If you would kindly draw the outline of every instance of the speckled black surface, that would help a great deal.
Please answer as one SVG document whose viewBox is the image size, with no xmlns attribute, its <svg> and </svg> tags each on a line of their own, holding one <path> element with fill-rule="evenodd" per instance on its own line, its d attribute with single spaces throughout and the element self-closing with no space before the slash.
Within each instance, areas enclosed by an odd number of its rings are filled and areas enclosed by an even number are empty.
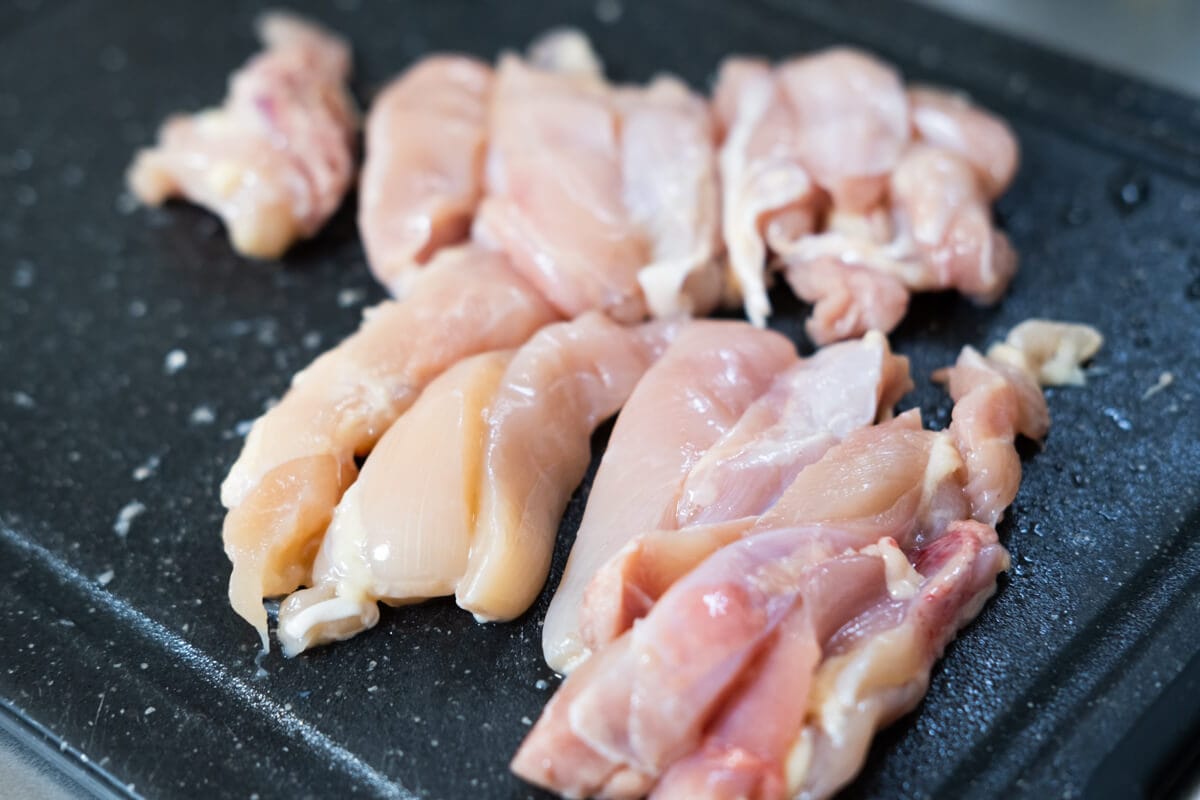
<svg viewBox="0 0 1200 800">
<path fill-rule="evenodd" d="M 368 635 L 288 662 L 274 654 L 255 678 L 255 636 L 227 607 L 217 485 L 240 447 L 242 426 L 284 389 L 291 374 L 355 327 L 362 306 L 382 297 L 365 268 L 350 209 L 282 265 L 250 265 L 232 256 L 215 219 L 191 207 L 134 210 L 122 193 L 122 171 L 165 114 L 218 99 L 227 74 L 253 50 L 247 4 L 78 1 L 39 6 L 27 0 L 0 13 L 0 709 L 41 726 L 38 735 L 120 791 L 155 797 L 343 796 L 522 797 L 536 794 L 507 775 L 506 760 L 557 684 L 539 657 L 539 625 L 548 596 L 515 625 L 481 627 L 447 601 L 393 611 Z M 983 311 L 952 297 L 921 298 L 894 340 L 922 376 L 949 361 L 962 343 L 985 344 L 1032 314 L 1090 321 L 1109 337 L 1087 388 L 1051 391 L 1054 428 L 1043 452 L 1029 448 L 1022 493 L 1001 531 L 1015 562 L 996 599 L 950 649 L 920 710 L 882 734 L 851 797 L 1070 796 L 1200 645 L 1200 113 L 1195 104 L 918 10 L 886 3 L 629 4 L 616 22 L 605 22 L 615 5 L 451 2 L 299 4 L 353 38 L 360 98 L 429 49 L 462 49 L 489 56 L 557 22 L 588 28 L 616 76 L 637 79 L 667 68 L 702 86 L 726 51 L 784 54 L 836 41 L 865 43 L 901 64 L 908 75 L 962 86 L 1012 119 L 1022 141 L 1025 164 L 998 211 L 1023 257 L 1023 269 L 1003 304 Z M 949 405 L 923 379 L 912 399 L 943 425 Z M 556 576 L 587 494 L 572 500 L 555 564 Z M 145 506 L 122 538 L 113 529 L 120 510 L 135 501 Z M 796 335 L 801 315 L 786 302 L 778 326 Z M 1175 383 L 1144 398 L 1165 370 Z M 165 363 L 175 349 L 187 363 L 172 374 Z"/>
</svg>

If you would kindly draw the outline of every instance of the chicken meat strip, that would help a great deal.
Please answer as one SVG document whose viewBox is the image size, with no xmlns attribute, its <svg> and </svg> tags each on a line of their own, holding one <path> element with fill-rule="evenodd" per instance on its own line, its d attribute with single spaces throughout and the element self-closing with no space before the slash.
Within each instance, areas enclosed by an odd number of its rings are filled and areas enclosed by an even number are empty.
<svg viewBox="0 0 1200 800">
<path fill-rule="evenodd" d="M 405 297 L 414 274 L 442 247 L 466 239 L 482 190 L 492 72 L 490 66 L 466 56 L 436 55 L 423 58 L 385 88 L 374 101 L 366 120 L 366 154 L 362 169 L 359 198 L 359 226 L 369 265 L 376 278 L 396 297 Z"/>
<path fill-rule="evenodd" d="M 224 222 L 235 250 L 251 258 L 277 258 L 295 241 L 313 236 L 339 206 L 353 178 L 357 111 L 345 85 L 351 70 L 350 48 L 343 40 L 312 23 L 287 14 L 273 13 L 262 16 L 257 29 L 266 49 L 232 76 L 223 106 L 167 119 L 160 132 L 158 145 L 138 153 L 127 177 L 132 191 L 144 203 L 157 206 L 170 197 L 182 196 L 215 212 Z"/>
<path fill-rule="evenodd" d="M 489 353 L 464 360 L 433 381 L 378 442 L 358 478 L 338 505 L 313 569 L 315 586 L 293 594 L 280 608 L 279 638 L 289 656 L 313 645 L 353 635 L 377 622 L 379 600 L 394 605 L 452 594 L 481 621 L 512 619 L 527 610 L 544 583 L 563 510 L 591 459 L 591 433 L 599 423 L 616 412 L 675 329 L 662 323 L 624 328 L 596 311 L 574 321 L 546 326 L 518 350 Z"/>
<path fill-rule="evenodd" d="M 901 319 L 907 304 L 907 292 L 954 289 L 980 303 L 995 303 L 1006 290 L 1017 270 L 1017 257 L 1006 236 L 993 226 L 990 200 L 978 170 L 956 151 L 918 142 L 910 146 L 891 175 L 889 185 L 889 214 L 880 209 L 868 216 L 832 213 L 825 231 L 806 237 L 781 252 L 789 283 L 799 296 L 817 305 L 806 329 L 821 344 L 859 330 L 865 324 L 877 324 L 888 330 Z"/>
<path fill-rule="evenodd" d="M 709 448 L 737 423 L 745 410 L 769 388 L 775 376 L 796 362 L 794 346 L 781 335 L 736 322 L 704 321 L 687 325 L 638 384 L 618 418 L 589 493 L 588 503 L 563 575 L 547 613 L 543 629 L 543 649 L 548 664 L 557 671 L 568 672 L 589 656 L 580 628 L 580 613 L 584 592 L 595 571 L 638 533 L 672 527 L 686 476 Z"/>
<path fill-rule="evenodd" d="M 266 617 L 261 598 L 282 595 L 311 582 L 311 565 L 335 506 L 357 475 L 355 457 L 364 455 L 432 380 L 467 355 L 518 346 L 557 316 L 553 310 L 509 265 L 504 255 L 468 247 L 445 251 L 422 274 L 407 301 L 389 301 L 367 311 L 361 329 L 298 374 L 282 400 L 253 424 L 239 457 L 221 486 L 221 500 L 228 510 L 223 532 L 226 551 L 233 563 L 229 597 L 236 612 L 255 626 L 266 643 Z"/>
<path fill-rule="evenodd" d="M 714 124 L 707 103 L 674 77 L 660 77 L 644 88 L 620 88 L 615 95 L 621 118 L 620 135 L 625 207 L 649 243 L 649 260 L 638 270 L 638 281 L 651 314 L 659 318 L 680 315 L 703 315 L 716 307 L 724 290 L 724 269 L 720 257 L 720 197 L 717 172 Z"/>
<path fill-rule="evenodd" d="M 860 770 L 875 731 L 913 708 L 926 691 L 932 666 L 958 630 L 979 612 L 1009 560 L 992 527 L 1013 497 L 1019 473 L 1015 435 L 1044 436 L 1048 419 L 1034 375 L 1052 353 L 1087 350 L 1069 342 L 1090 341 L 1082 330 L 1040 322 L 1014 338 L 1038 343 L 1027 355 L 1019 350 L 1006 361 L 985 357 L 968 347 L 944 376 L 956 402 L 948 431 L 925 431 L 916 412 L 852 433 L 799 475 L 774 505 L 755 520 L 697 527 L 698 537 L 689 540 L 687 529 L 653 539 L 647 571 L 662 594 L 644 616 L 570 675 L 514 757 L 513 768 L 521 777 L 569 796 L 692 798 L 825 798 L 843 786 Z M 1046 336 L 1056 336 L 1063 346 L 1047 344 Z"/>
<path fill-rule="evenodd" d="M 1016 174 L 1019 160 L 1019 150 L 1013 130 L 1000 118 L 973 104 L 964 96 L 949 91 L 927 87 L 909 88 L 908 94 L 914 133 L 917 139 L 955 153 L 969 162 L 975 169 L 989 198 L 994 200 L 1006 190 Z"/>
<path fill-rule="evenodd" d="M 733 274 L 741 290 L 749 319 L 760 326 L 771 311 L 763 278 L 770 250 L 781 251 L 816 230 L 829 203 L 848 211 L 867 211 L 879 202 L 886 190 L 888 178 L 910 140 L 908 102 L 898 75 L 891 67 L 865 53 L 841 47 L 784 62 L 774 69 L 759 60 L 729 59 L 722 66 L 714 93 L 714 106 L 724 132 L 720 153 L 723 199 L 723 232 Z"/>
<path fill-rule="evenodd" d="M 534 43 L 529 60 L 507 53 L 497 65 L 489 122 L 489 143 L 485 174 L 485 195 L 472 231 L 476 241 L 506 251 L 520 271 L 567 317 L 596 308 L 624 322 L 637 321 L 649 313 L 659 316 L 706 313 L 716 305 L 724 288 L 718 233 L 719 206 L 713 123 L 706 102 L 674 78 L 660 77 L 646 87 L 612 87 L 603 79 L 598 62 L 582 34 L 559 30 Z"/>
<path fill-rule="evenodd" d="M 613 556 L 590 580 L 583 601 L 581 629 L 585 643 L 592 651 L 612 640 L 645 614 L 670 583 L 671 575 L 680 576 L 714 550 L 745 533 L 747 522 L 771 509 L 806 467 L 819 461 L 830 448 L 855 431 L 890 417 L 895 402 L 912 387 L 906 358 L 892 354 L 883 335 L 874 332 L 860 340 L 833 345 L 781 372 L 767 392 L 748 408 L 739 421 L 700 458 L 685 480 L 673 523 L 680 528 L 638 535 Z M 667 555 L 668 563 L 657 563 L 670 549 L 672 535 L 678 537 L 682 552 Z"/>
</svg>

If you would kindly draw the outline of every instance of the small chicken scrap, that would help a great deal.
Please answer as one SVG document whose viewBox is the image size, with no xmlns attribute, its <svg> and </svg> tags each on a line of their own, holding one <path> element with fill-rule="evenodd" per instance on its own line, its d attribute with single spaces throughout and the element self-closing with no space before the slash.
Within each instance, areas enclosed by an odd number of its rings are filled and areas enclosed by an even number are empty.
<svg viewBox="0 0 1200 800">
<path fill-rule="evenodd" d="M 517 775 L 569 797 L 636 798 L 822 798 L 833 794 L 859 771 L 875 731 L 912 709 L 925 693 L 933 664 L 959 629 L 977 615 L 1010 561 L 993 528 L 1015 496 L 1021 473 L 1015 438 L 1044 438 L 1050 420 L 1037 378 L 1054 354 L 1087 352 L 1072 343 L 1100 339 L 1090 328 L 1035 322 L 1005 344 L 1007 361 L 965 347 L 955 365 L 939 373 L 956 405 L 946 431 L 925 430 L 916 409 L 889 420 L 890 405 L 907 386 L 907 363 L 889 354 L 880 336 L 830 348 L 780 374 L 715 442 L 686 460 L 657 507 L 668 511 L 637 530 L 582 526 L 575 547 L 597 569 L 562 585 L 555 600 L 575 607 L 578 637 L 588 648 L 563 658 L 564 627 L 547 617 L 547 652 L 553 666 L 573 669 L 513 759 Z M 640 465 L 602 461 L 587 515 L 613 514 L 600 490 L 611 480 L 637 481 L 641 462 L 652 482 L 659 457 L 679 463 L 679 449 L 661 440 L 643 440 Z M 614 431 L 614 448 L 630 445 L 619 430 L 627 415 L 637 415 L 639 386 Z M 851 390 L 866 355 L 876 367 Z M 670 349 L 641 385 L 669 367 Z M 824 396 L 831 384 L 849 393 L 833 402 Z M 697 493 L 708 515 L 691 518 Z M 1027 351 L 1013 341 L 1038 341 Z"/>
<path fill-rule="evenodd" d="M 1016 257 L 1005 236 L 992 226 L 990 204 L 1010 184 L 1018 162 L 1017 140 L 1002 121 L 953 94 L 931 89 L 906 90 L 894 68 L 867 54 L 844 47 L 789 60 L 775 67 L 755 59 L 731 58 L 721 66 L 713 101 L 721 132 L 720 159 L 723 200 L 723 230 L 730 269 L 749 318 L 761 326 L 772 311 L 766 293 L 768 267 L 778 263 L 796 294 L 815 306 L 806 329 L 812 341 L 821 344 L 860 335 L 868 329 L 892 330 L 906 312 L 909 292 L 954 289 L 981 303 L 995 302 L 1003 293 L 1016 270 Z"/>
<path fill-rule="evenodd" d="M 262 16 L 257 29 L 266 51 L 254 57 L 230 79 L 228 95 L 221 107 L 169 118 L 160 131 L 158 146 L 139 152 L 127 175 L 130 188 L 143 203 L 156 206 L 173 196 L 182 196 L 218 214 L 226 225 L 234 248 L 245 256 L 266 259 L 279 257 L 295 241 L 313 236 L 338 207 L 353 178 L 357 111 L 345 85 L 351 70 L 350 49 L 343 40 L 311 23 L 289 14 L 273 13 Z"/>
</svg>

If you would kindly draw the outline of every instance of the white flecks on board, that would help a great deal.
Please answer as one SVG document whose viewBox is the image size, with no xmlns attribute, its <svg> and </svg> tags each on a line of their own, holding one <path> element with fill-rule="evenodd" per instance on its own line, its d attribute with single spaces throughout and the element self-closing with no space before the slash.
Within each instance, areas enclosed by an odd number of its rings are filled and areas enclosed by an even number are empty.
<svg viewBox="0 0 1200 800">
<path fill-rule="evenodd" d="M 128 535 L 132 523 L 136 517 L 145 512 L 147 506 L 136 500 L 128 503 L 120 509 L 113 525 L 113 530 L 116 535 L 123 538 Z"/>
<path fill-rule="evenodd" d="M 188 357 L 186 352 L 177 348 L 168 352 L 164 360 L 164 370 L 166 374 L 173 375 L 177 373 L 185 367 L 188 361 Z"/>
</svg>

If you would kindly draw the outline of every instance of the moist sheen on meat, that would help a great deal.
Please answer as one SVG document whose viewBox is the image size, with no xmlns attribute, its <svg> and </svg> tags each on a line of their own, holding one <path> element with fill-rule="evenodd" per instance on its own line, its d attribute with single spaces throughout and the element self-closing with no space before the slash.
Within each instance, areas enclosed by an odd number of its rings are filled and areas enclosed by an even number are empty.
<svg viewBox="0 0 1200 800">
<path fill-rule="evenodd" d="M 990 204 L 1012 182 L 1019 151 L 1011 130 L 1001 121 L 958 96 L 932 89 L 906 90 L 893 68 L 864 53 L 839 48 L 785 61 L 774 68 L 762 61 L 732 58 L 721 66 L 713 101 L 722 134 L 719 160 L 723 194 L 722 227 L 731 273 L 751 322 L 762 325 L 771 311 L 766 292 L 773 268 L 781 266 L 795 294 L 815 306 L 805 330 L 818 345 L 860 335 L 871 329 L 890 331 L 906 313 L 909 292 L 955 289 L 977 302 L 992 303 L 1002 295 L 1016 270 L 1016 257 L 1006 237 L 992 226 Z"/>
<path fill-rule="evenodd" d="M 396 297 L 404 296 L 417 269 L 428 262 L 439 248 L 466 239 L 482 191 L 483 163 L 487 138 L 487 114 L 492 78 L 492 68 L 472 58 L 451 55 L 427 56 L 386 87 L 374 101 L 366 121 L 366 148 L 359 193 L 359 227 L 372 273 Z"/>
<path fill-rule="evenodd" d="M 504 54 L 497 65 L 489 117 L 484 196 L 472 229 L 476 242 L 508 252 L 515 266 L 566 316 L 599 309 L 624 322 L 637 321 L 649 313 L 659 317 L 706 313 L 716 305 L 724 288 L 718 232 L 719 213 L 714 128 L 707 104 L 678 80 L 662 76 L 645 87 L 614 87 L 605 82 L 584 38 L 569 32 L 555 32 L 532 45 L 530 59 Z"/>
<path fill-rule="evenodd" d="M 345 638 L 377 622 L 379 600 L 395 605 L 451 594 L 480 620 L 510 620 L 527 610 L 544 583 L 562 512 L 589 463 L 591 431 L 615 412 L 675 330 L 662 322 L 625 328 L 594 311 L 574 321 L 546 326 L 518 350 L 487 353 L 462 361 L 432 382 L 375 446 L 360 475 L 339 503 L 313 568 L 315 586 L 294 594 L 281 606 L 279 636 L 288 655 L 324 641 Z"/>
<path fill-rule="evenodd" d="M 652 536 L 642 566 L 659 593 L 643 616 L 572 671 L 512 761 L 516 774 L 567 796 L 687 798 L 820 798 L 830 796 L 858 773 L 876 730 L 912 709 L 925 693 L 933 664 L 959 629 L 977 614 L 1009 562 L 993 526 L 1014 494 L 1019 475 L 1015 436 L 1044 437 L 1049 420 L 1033 367 L 989 358 L 968 347 L 944 375 L 956 405 L 947 431 L 924 430 L 917 411 L 851 432 L 800 472 L 766 512 L 724 525 L 702 524 Z"/>
<path fill-rule="evenodd" d="M 768 388 L 776 375 L 797 361 L 793 345 L 781 335 L 736 322 L 699 321 L 686 326 L 637 385 L 616 422 L 590 491 L 588 504 L 563 575 L 547 613 L 543 629 L 543 647 L 547 662 L 557 671 L 567 672 L 589 655 L 580 630 L 581 600 L 593 573 L 637 533 L 670 527 L 686 476 L 705 451 L 735 424 L 745 410 Z"/>
<path fill-rule="evenodd" d="M 685 479 L 672 523 L 680 531 L 662 530 L 635 536 L 592 577 L 584 596 L 581 627 L 584 642 L 593 650 L 612 640 L 645 613 L 677 575 L 684 574 L 712 550 L 743 534 L 749 521 L 772 508 L 800 473 L 853 431 L 890 417 L 892 406 L 911 386 L 906 358 L 892 354 L 882 334 L 872 333 L 860 340 L 833 345 L 797 363 L 777 376 L 768 390 L 745 411 L 740 420 L 702 455 Z M 681 542 L 680 551 L 671 551 L 673 542 Z"/>
<path fill-rule="evenodd" d="M 182 196 L 215 212 L 223 219 L 235 250 L 254 258 L 277 258 L 295 241 L 313 236 L 337 209 L 353 178 L 357 113 L 345 85 L 351 70 L 350 50 L 344 41 L 315 25 L 289 14 L 271 13 L 260 19 L 259 35 L 267 49 L 232 76 L 223 106 L 168 119 L 161 129 L 157 146 L 139 152 L 127 176 L 132 190 L 145 204 L 157 205 L 174 196 Z"/>
<path fill-rule="evenodd" d="M 394 421 L 407 410 L 428 383 L 463 358 L 482 352 L 515 347 L 557 316 L 541 297 L 511 269 L 503 255 L 469 248 L 443 252 L 419 277 L 408 300 L 387 302 L 367 311 L 361 329 L 298 374 L 282 400 L 253 424 L 240 455 L 221 487 L 221 500 L 228 510 L 223 532 L 226 551 L 233 563 L 229 594 L 234 609 L 258 629 L 266 646 L 266 617 L 260 599 L 287 593 L 310 582 L 312 561 L 336 505 L 357 475 L 354 457 L 366 454 Z"/>
</svg>

